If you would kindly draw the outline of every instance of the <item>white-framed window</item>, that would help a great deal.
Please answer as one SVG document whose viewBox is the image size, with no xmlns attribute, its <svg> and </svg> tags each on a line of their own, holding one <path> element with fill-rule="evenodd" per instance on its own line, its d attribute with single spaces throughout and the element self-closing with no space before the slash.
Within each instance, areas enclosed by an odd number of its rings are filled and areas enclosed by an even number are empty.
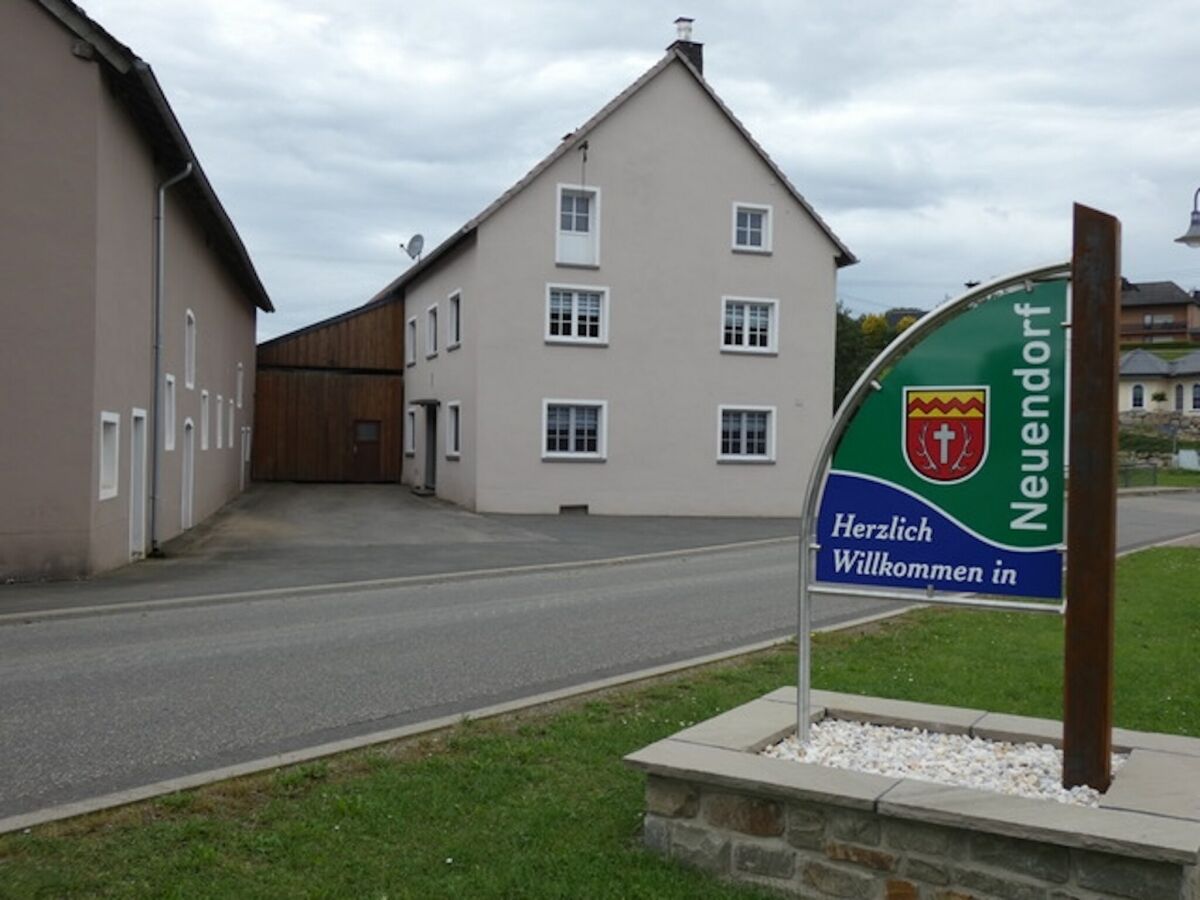
<svg viewBox="0 0 1200 900">
<path fill-rule="evenodd" d="M 778 302 L 773 299 L 734 297 L 727 296 L 722 298 L 721 350 L 731 352 L 770 354 L 777 352 L 778 316 Z"/>
<path fill-rule="evenodd" d="M 602 461 L 606 459 L 607 401 L 592 400 L 543 399 L 542 424 L 542 460 L 585 460 Z"/>
<path fill-rule="evenodd" d="M 405 455 L 410 457 L 415 455 L 416 441 L 417 411 L 415 407 L 410 406 L 406 409 L 405 416 L 404 441 L 404 451 Z"/>
<path fill-rule="evenodd" d="M 120 414 L 103 410 L 100 414 L 99 447 L 99 501 L 116 497 L 119 492 L 119 444 Z"/>
<path fill-rule="evenodd" d="M 234 449 L 234 433 L 235 411 L 234 399 L 231 397 L 227 409 L 228 428 L 227 433 L 227 448 L 231 450 Z"/>
<path fill-rule="evenodd" d="M 436 303 L 426 309 L 426 331 L 425 354 L 427 358 L 435 357 L 438 352 L 438 307 Z"/>
<path fill-rule="evenodd" d="M 210 425 L 209 392 L 202 389 L 200 399 L 200 449 L 205 450 L 209 449 L 210 438 L 209 437 Z"/>
<path fill-rule="evenodd" d="M 461 415 L 461 401 L 451 401 L 446 404 L 447 414 L 446 418 L 445 453 L 447 459 L 457 459 L 461 457 L 462 432 Z"/>
<path fill-rule="evenodd" d="M 239 409 L 243 408 L 244 382 L 244 370 L 243 363 L 237 363 L 236 380 L 236 407 Z"/>
<path fill-rule="evenodd" d="M 563 265 L 593 267 L 600 264 L 600 223 L 601 201 L 599 188 L 584 185 L 558 184 L 556 195 L 556 263 Z"/>
<path fill-rule="evenodd" d="M 1132 388 L 1131 395 L 1132 408 L 1136 409 L 1140 409 L 1144 408 L 1145 402 L 1144 387 L 1140 384 L 1134 384 Z"/>
<path fill-rule="evenodd" d="M 216 440 L 216 449 L 223 449 L 223 443 L 224 405 L 223 396 L 218 393 L 216 400 L 214 424 Z"/>
<path fill-rule="evenodd" d="M 547 284 L 545 339 L 546 343 L 580 343 L 606 345 L 608 340 L 608 288 L 595 286 L 567 285 Z"/>
<path fill-rule="evenodd" d="M 768 205 L 735 202 L 733 206 L 732 221 L 732 246 L 734 250 L 761 253 L 770 253 L 772 249 L 772 207 Z"/>
<path fill-rule="evenodd" d="M 176 380 L 174 374 L 166 373 L 164 377 L 164 392 L 162 402 L 163 430 L 163 445 L 165 451 L 173 451 L 175 447 L 176 394 L 175 389 Z"/>
<path fill-rule="evenodd" d="M 461 291 L 456 291 L 448 296 L 448 309 L 447 338 L 446 349 L 451 350 L 460 346 L 462 338 L 461 303 Z"/>
<path fill-rule="evenodd" d="M 1194 411 L 1200 411 L 1200 383 L 1194 383 L 1192 386 L 1192 394 L 1191 409 Z"/>
<path fill-rule="evenodd" d="M 185 355 L 184 364 L 185 388 L 190 390 L 195 388 L 196 374 L 196 359 L 197 349 L 196 318 L 193 312 L 189 309 L 185 313 Z"/>
<path fill-rule="evenodd" d="M 405 360 L 406 366 L 412 366 L 416 364 L 417 344 L 417 319 L 415 316 L 408 319 L 406 324 L 405 347 Z"/>
<path fill-rule="evenodd" d="M 718 460 L 730 462 L 773 462 L 775 458 L 775 406 L 746 406 L 720 405 L 718 412 Z"/>
</svg>

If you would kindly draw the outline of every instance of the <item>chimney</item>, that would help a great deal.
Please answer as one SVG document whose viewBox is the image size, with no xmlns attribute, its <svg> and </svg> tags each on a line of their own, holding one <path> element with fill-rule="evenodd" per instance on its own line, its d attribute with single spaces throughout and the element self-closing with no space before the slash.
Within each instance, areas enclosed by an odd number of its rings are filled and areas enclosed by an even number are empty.
<svg viewBox="0 0 1200 900">
<path fill-rule="evenodd" d="M 676 48 L 684 55 L 700 74 L 703 74 L 703 44 L 692 41 L 692 26 L 694 19 L 686 17 L 678 17 L 674 23 L 677 29 L 677 39 L 667 48 L 668 52 Z"/>
</svg>

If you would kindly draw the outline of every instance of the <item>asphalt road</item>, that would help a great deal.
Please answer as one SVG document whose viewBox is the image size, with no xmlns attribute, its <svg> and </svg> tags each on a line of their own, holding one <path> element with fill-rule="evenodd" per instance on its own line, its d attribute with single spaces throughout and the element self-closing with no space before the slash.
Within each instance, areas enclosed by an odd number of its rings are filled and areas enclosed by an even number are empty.
<svg viewBox="0 0 1200 900">
<path fill-rule="evenodd" d="M 10 622 L 0 630 L 0 818 L 347 737 L 390 728 L 751 643 L 794 632 L 797 546 L 792 540 L 735 549 L 616 564 L 371 589 L 275 596 L 232 603 L 150 607 L 134 605 L 107 614 Z M 1120 545 L 1132 546 L 1200 529 L 1200 494 L 1122 499 Z M 856 618 L 887 608 L 875 601 L 824 600 L 815 607 L 816 626 Z"/>
</svg>

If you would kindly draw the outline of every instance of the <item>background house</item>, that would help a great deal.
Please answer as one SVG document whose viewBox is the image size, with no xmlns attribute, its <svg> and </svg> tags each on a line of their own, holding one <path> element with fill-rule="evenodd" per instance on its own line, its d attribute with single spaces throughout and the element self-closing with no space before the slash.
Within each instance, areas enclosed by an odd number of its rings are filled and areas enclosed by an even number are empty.
<svg viewBox="0 0 1200 900">
<path fill-rule="evenodd" d="M 1200 416 L 1200 349 L 1172 360 L 1167 360 L 1148 350 L 1138 348 L 1123 354 L 1120 361 L 1119 412 L 1170 412 Z M 1165 400 L 1154 400 L 1155 396 L 1164 396 Z"/>
<path fill-rule="evenodd" d="M 220 507 L 238 492 L 246 477 L 253 404 L 255 312 L 273 309 L 235 229 L 224 211 L 149 67 L 67 0 L 11 0 L 0 5 L 0 31 L 6 46 L 0 60 L 4 102 L 0 164 L 5 177 L 0 217 L 0 262 L 6 296 L 0 306 L 0 403 L 6 424 L 0 457 L 0 578 L 64 577 L 91 573 L 135 559 Z M 156 204 L 164 191 L 161 291 L 156 289 Z M 155 355 L 156 295 L 161 297 L 161 354 Z"/>
<path fill-rule="evenodd" d="M 1148 282 L 1134 283 L 1122 278 L 1120 325 L 1122 343 L 1200 343 L 1200 296 L 1189 293 L 1172 282 Z"/>
<path fill-rule="evenodd" d="M 564 141 L 517 184 L 373 299 L 375 303 L 403 301 L 406 393 L 404 482 L 476 510 L 539 513 L 576 509 L 618 514 L 796 515 L 806 477 L 830 418 L 836 270 L 854 259 L 703 80 L 701 47 L 683 33 L 661 61 Z"/>
</svg>

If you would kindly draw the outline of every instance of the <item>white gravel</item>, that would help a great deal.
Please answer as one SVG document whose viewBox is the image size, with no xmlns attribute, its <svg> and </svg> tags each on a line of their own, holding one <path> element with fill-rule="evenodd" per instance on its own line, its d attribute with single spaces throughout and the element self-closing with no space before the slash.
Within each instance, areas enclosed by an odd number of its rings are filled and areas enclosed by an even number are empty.
<svg viewBox="0 0 1200 900">
<path fill-rule="evenodd" d="M 967 736 L 891 727 L 844 720 L 829 719 L 811 725 L 809 745 L 801 747 L 794 735 L 761 751 L 766 756 L 888 776 L 908 778 L 1084 806 L 1098 806 L 1101 794 L 1092 788 L 1078 787 L 1068 790 L 1061 785 L 1062 753 L 1049 744 L 1017 743 L 984 740 Z M 1127 755 L 1113 754 L 1113 773 L 1126 761 Z"/>
</svg>

